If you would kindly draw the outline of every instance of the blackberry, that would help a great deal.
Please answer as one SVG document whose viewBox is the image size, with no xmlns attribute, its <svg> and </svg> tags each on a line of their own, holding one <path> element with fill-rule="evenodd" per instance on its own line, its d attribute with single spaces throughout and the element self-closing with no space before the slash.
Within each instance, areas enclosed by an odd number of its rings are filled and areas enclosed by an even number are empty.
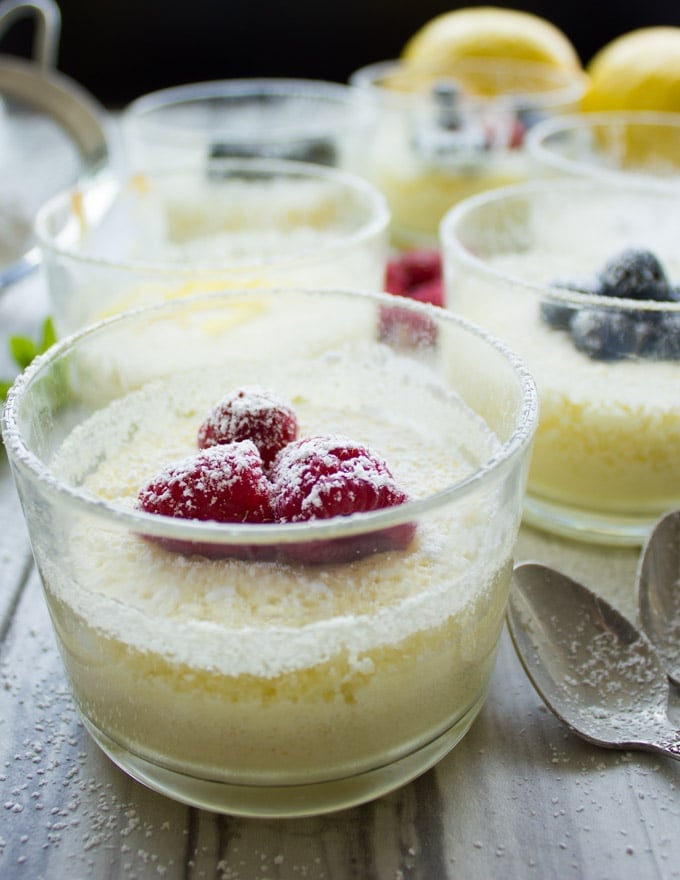
<svg viewBox="0 0 680 880">
<path fill-rule="evenodd" d="M 602 360 L 618 360 L 634 354 L 638 343 L 638 323 L 631 314 L 603 309 L 582 308 L 575 312 L 570 323 L 570 334 L 576 348 L 592 358 Z"/>
<path fill-rule="evenodd" d="M 613 296 L 625 299 L 667 301 L 673 299 L 673 290 L 667 278 L 663 267 L 657 257 L 650 251 L 638 248 L 631 248 L 623 251 L 608 262 L 599 274 L 597 293 L 604 296 Z"/>
<path fill-rule="evenodd" d="M 568 330 L 573 316 L 577 309 L 573 304 L 556 299 L 547 299 L 540 302 L 540 312 L 542 320 L 551 327 L 558 330 Z M 583 279 L 559 279 L 551 283 L 552 287 L 580 293 L 593 294 L 595 286 L 593 282 Z"/>
<path fill-rule="evenodd" d="M 655 344 L 652 350 L 652 355 L 659 359 L 672 360 L 680 359 L 680 312 L 668 313 L 663 315 L 658 325 Z"/>
<path fill-rule="evenodd" d="M 670 360 L 680 360 L 680 313 L 668 313 L 637 308 L 622 310 L 582 307 L 555 299 L 543 300 L 540 305 L 541 319 L 554 329 L 568 332 L 576 349 L 594 359 L 605 360 L 617 360 L 629 357 Z M 640 248 L 630 248 L 623 251 L 609 261 L 594 279 L 560 279 L 552 283 L 553 287 L 589 294 L 639 301 L 680 302 L 680 287 L 670 283 L 661 262 L 651 251 Z"/>
<path fill-rule="evenodd" d="M 337 148 L 332 139 L 323 137 L 310 137 L 297 143 L 279 145 L 255 141 L 251 142 L 244 141 L 239 143 L 217 142 L 210 144 L 208 153 L 210 159 L 237 158 L 266 158 L 298 161 L 327 166 L 336 166 L 339 158 Z"/>
</svg>

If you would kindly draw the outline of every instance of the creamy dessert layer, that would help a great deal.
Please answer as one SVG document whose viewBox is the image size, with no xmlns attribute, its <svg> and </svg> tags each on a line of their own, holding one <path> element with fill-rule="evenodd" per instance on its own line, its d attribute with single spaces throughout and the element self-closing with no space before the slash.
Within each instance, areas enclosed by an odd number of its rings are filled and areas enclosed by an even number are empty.
<svg viewBox="0 0 680 880">
<path fill-rule="evenodd" d="M 418 517 L 415 538 L 406 550 L 381 553 L 347 564 L 319 565 L 209 558 L 172 552 L 109 520 L 79 516 L 65 526 L 63 557 L 44 571 L 52 609 L 78 699 L 87 717 L 110 737 L 145 757 L 212 778 L 251 781 L 264 777 L 299 781 L 338 777 L 386 762 L 436 737 L 478 705 L 490 676 L 503 618 L 515 524 L 499 522 L 501 498 L 492 490 L 453 505 L 441 504 Z M 381 399 L 361 392 L 368 378 L 366 357 L 354 346 L 301 365 L 281 364 L 276 375 L 277 390 L 293 403 L 303 437 L 337 431 L 377 450 L 389 463 L 397 482 L 416 500 L 438 495 L 494 457 L 500 445 L 483 422 L 415 363 L 382 351 L 370 361 L 370 379 L 385 389 Z M 124 511 L 132 508 L 140 486 L 161 468 L 195 450 L 197 428 L 212 405 L 231 387 L 261 380 L 262 364 L 242 362 L 216 376 L 199 372 L 154 382 L 109 405 L 79 426 L 64 443 L 54 462 L 55 471 L 90 495 Z"/>
</svg>

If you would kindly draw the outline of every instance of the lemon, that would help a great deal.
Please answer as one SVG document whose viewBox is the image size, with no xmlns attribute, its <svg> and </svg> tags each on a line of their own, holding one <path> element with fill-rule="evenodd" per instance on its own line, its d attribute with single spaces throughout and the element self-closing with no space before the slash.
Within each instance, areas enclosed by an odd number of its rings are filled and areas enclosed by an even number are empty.
<svg viewBox="0 0 680 880">
<path fill-rule="evenodd" d="M 443 67 L 461 59 L 476 57 L 492 57 L 540 63 L 568 70 L 581 71 L 582 66 L 575 48 L 563 32 L 547 20 L 527 12 L 489 6 L 485 7 L 468 7 L 443 13 L 430 20 L 413 35 L 402 50 L 401 61 L 412 66 Z"/>
<path fill-rule="evenodd" d="M 613 40 L 597 52 L 587 66 L 590 83 L 583 101 L 583 109 L 588 111 L 645 110 L 680 112 L 680 27 L 668 26 L 657 26 L 633 30 Z"/>
</svg>

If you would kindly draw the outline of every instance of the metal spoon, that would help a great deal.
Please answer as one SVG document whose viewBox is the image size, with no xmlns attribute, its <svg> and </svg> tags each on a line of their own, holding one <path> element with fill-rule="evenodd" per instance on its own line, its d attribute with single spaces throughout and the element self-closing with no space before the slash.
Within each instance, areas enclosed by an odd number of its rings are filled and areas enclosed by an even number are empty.
<svg viewBox="0 0 680 880">
<path fill-rule="evenodd" d="M 638 611 L 641 627 L 656 649 L 669 677 L 675 684 L 680 685 L 680 509 L 664 515 L 653 528 L 642 551 L 637 577 Z"/>
<path fill-rule="evenodd" d="M 650 641 L 616 610 L 585 587 L 559 572 L 540 564 L 526 563 L 515 567 L 508 611 L 508 627 L 518 655 L 532 683 L 549 708 L 576 733 L 588 741 L 604 747 L 656 751 L 680 760 L 680 730 L 674 728 L 667 716 L 669 683 L 660 661 Z"/>
</svg>

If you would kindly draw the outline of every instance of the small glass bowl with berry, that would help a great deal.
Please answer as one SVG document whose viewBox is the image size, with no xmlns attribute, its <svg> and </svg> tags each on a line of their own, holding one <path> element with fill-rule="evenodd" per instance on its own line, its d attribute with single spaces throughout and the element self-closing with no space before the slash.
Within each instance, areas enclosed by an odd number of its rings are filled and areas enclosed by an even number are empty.
<svg viewBox="0 0 680 880">
<path fill-rule="evenodd" d="M 144 94 L 125 107 L 121 117 L 121 130 L 126 159 L 133 169 L 147 171 L 212 157 L 248 157 L 288 159 L 349 169 L 355 168 L 373 125 L 373 112 L 357 91 L 344 84 L 312 79 L 270 78 L 226 79 L 178 85 Z"/>
<path fill-rule="evenodd" d="M 107 316 L 152 303 L 220 290 L 295 285 L 381 289 L 387 256 L 389 213 L 384 196 L 367 180 L 341 169 L 287 159 L 207 157 L 200 161 L 113 176 L 105 173 L 57 194 L 38 210 L 35 233 L 42 252 L 50 308 L 58 335 L 64 335 Z"/>
<path fill-rule="evenodd" d="M 432 333 L 385 339 L 381 331 L 382 310 L 395 307 L 392 294 L 312 290 L 226 292 L 142 309 L 100 323 L 58 343 L 15 382 L 3 415 L 3 435 L 71 687 L 87 728 L 104 752 L 136 779 L 185 803 L 239 815 L 288 816 L 321 813 L 370 800 L 410 780 L 440 760 L 464 735 L 485 700 L 502 628 L 537 410 L 536 385 L 517 357 L 483 331 L 444 310 L 404 299 L 398 317 L 418 327 L 426 318 Z"/>
<path fill-rule="evenodd" d="M 440 66 L 414 65 L 401 60 L 381 61 L 356 70 L 349 82 L 363 92 L 376 110 L 376 131 L 363 153 L 363 172 L 385 193 L 392 213 L 392 239 L 399 248 L 436 245 L 439 225 L 446 211 L 454 204 L 478 192 L 528 179 L 532 169 L 524 148 L 525 134 L 541 119 L 577 109 L 587 81 L 581 74 L 538 63 L 509 58 L 467 57 Z"/>
<path fill-rule="evenodd" d="M 555 179 L 520 185 L 472 199 L 450 211 L 442 225 L 441 235 L 448 305 L 504 339 L 523 355 L 539 386 L 541 413 L 530 473 L 525 516 L 535 526 L 588 540 L 635 545 L 643 542 L 656 518 L 680 504 L 680 273 L 677 244 L 680 233 L 680 210 L 677 195 L 655 188 Z"/>
</svg>

